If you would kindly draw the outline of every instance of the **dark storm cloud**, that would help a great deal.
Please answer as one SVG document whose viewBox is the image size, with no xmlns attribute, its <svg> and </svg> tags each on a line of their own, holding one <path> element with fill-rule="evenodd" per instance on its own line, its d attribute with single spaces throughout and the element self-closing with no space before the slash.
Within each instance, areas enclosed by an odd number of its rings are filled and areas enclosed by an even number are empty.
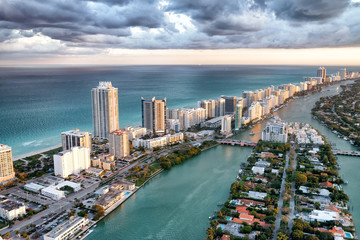
<svg viewBox="0 0 360 240">
<path fill-rule="evenodd" d="M 24 1 L 18 0 L 8 1 L 4 0 L 0 0 L 0 19 L 3 28 L 14 29 L 32 29 L 36 32 L 40 32 L 45 35 L 55 39 L 67 41 L 77 41 L 84 35 L 106 34 L 114 36 L 128 36 L 130 33 L 127 28 L 135 26 L 139 27 L 156 28 L 161 26 L 163 14 L 157 9 L 155 4 L 151 1 L 116 1 L 117 4 L 109 6 L 113 1 L 82 1 L 64 0 L 60 1 L 50 0 L 45 1 L 41 0 Z"/>
<path fill-rule="evenodd" d="M 295 21 L 319 21 L 328 20 L 333 18 L 343 13 L 347 8 L 350 4 L 350 0 L 291 0 L 293 1 L 285 0 L 278 0 L 272 2 L 271 6 L 275 12 L 276 16 L 280 18 L 287 19 Z"/>
<path fill-rule="evenodd" d="M 165 49 L 169 48 L 188 49 L 247 48 L 302 48 L 321 47 L 358 46 L 360 41 L 360 5 L 346 0 L 183 0 L 25 0 L 0 0 L 0 49 L 9 51 L 10 46 L 19 52 L 25 41 L 27 51 L 61 51 L 66 53 L 106 51 L 106 48 L 128 48 Z M 45 35 L 48 39 L 43 44 L 49 44 L 49 50 L 34 46 L 38 39 L 43 39 Z"/>
</svg>

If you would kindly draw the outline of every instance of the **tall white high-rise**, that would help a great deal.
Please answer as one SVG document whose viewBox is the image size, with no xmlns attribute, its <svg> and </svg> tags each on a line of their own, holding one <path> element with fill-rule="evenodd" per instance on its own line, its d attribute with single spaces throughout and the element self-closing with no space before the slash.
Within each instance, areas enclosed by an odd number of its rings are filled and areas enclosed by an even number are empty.
<svg viewBox="0 0 360 240">
<path fill-rule="evenodd" d="M 76 129 L 72 130 L 64 132 L 61 133 L 62 139 L 62 145 L 63 151 L 68 150 L 69 150 L 73 147 L 77 146 L 81 146 L 89 148 L 91 153 L 92 143 L 91 134 L 90 134 L 87 132 L 80 132 L 79 129 Z"/>
<path fill-rule="evenodd" d="M 221 134 L 224 134 L 225 135 L 230 133 L 231 131 L 231 124 L 232 116 L 230 115 L 226 115 L 222 117 L 221 126 Z"/>
<path fill-rule="evenodd" d="M 118 89 L 112 86 L 111 82 L 99 82 L 99 86 L 92 89 L 92 105 L 93 115 L 94 133 L 94 137 L 105 139 L 108 139 L 109 133 L 119 128 L 118 100 Z"/>
<path fill-rule="evenodd" d="M 236 106 L 235 111 L 235 130 L 239 130 L 241 127 L 242 111 L 242 105 L 238 103 Z"/>
<path fill-rule="evenodd" d="M 115 158 L 120 159 L 127 157 L 130 153 L 129 139 L 129 135 L 128 132 L 120 130 L 115 130 L 109 134 L 109 143 L 110 147 L 109 150 L 110 154 L 115 156 Z"/>
<path fill-rule="evenodd" d="M 15 177 L 15 173 L 13 168 L 12 151 L 11 147 L 8 147 L 10 146 L 0 144 L 0 183 L 6 181 L 13 179 Z"/>
<path fill-rule="evenodd" d="M 144 127 L 149 131 L 150 131 L 155 134 L 165 135 L 166 131 L 166 97 L 162 100 L 156 100 L 154 96 L 151 100 L 147 100 L 143 98 L 141 99 L 142 107 L 142 127 Z"/>
<path fill-rule="evenodd" d="M 54 171 L 55 175 L 59 175 L 64 178 L 65 178 L 72 174 L 77 174 L 81 172 L 81 171 L 89 168 L 91 163 L 90 162 L 90 153 L 89 148 L 83 147 L 74 147 L 70 150 L 63 151 L 54 155 Z"/>
<path fill-rule="evenodd" d="M 341 80 L 343 80 L 347 78 L 346 68 L 342 68 L 341 70 L 340 68 L 340 74 Z"/>
<path fill-rule="evenodd" d="M 263 131 L 261 139 L 264 141 L 279 142 L 286 143 L 287 141 L 288 130 L 286 124 L 277 116 L 270 120 L 272 121 L 267 122 L 266 126 Z"/>
</svg>

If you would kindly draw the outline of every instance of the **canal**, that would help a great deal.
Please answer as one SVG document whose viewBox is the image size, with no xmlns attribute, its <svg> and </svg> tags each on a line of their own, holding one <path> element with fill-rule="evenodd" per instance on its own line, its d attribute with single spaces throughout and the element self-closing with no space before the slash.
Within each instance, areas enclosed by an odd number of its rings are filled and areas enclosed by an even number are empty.
<svg viewBox="0 0 360 240">
<path fill-rule="evenodd" d="M 217 146 L 189 160 L 182 164 L 162 173 L 154 178 L 121 206 L 97 224 L 93 232 L 85 239 L 89 240 L 102 239 L 131 239 L 135 240 L 146 239 L 204 239 L 206 230 L 209 225 L 208 217 L 218 208 L 217 203 L 227 201 L 230 184 L 234 181 L 241 162 L 245 162 L 251 152 L 250 148 L 223 146 Z M 311 108 L 320 97 L 337 94 L 340 88 L 336 85 L 327 88 L 322 92 L 300 98 L 290 102 L 287 106 L 275 113 L 286 121 L 309 123 L 321 132 L 332 143 L 336 144 L 336 148 L 344 150 L 356 150 L 351 144 L 339 138 L 328 129 L 312 118 L 311 113 Z M 350 203 L 357 231 L 360 229 L 360 192 L 356 184 L 360 181 L 360 176 L 357 172 L 360 167 L 360 158 L 353 157 L 339 156 L 338 161 L 341 167 L 340 175 L 350 183 L 344 186 L 344 190 L 350 197 Z M 253 129 L 242 132 L 235 137 L 239 139 L 257 141 L 265 124 L 265 121 L 255 125 Z M 250 131 L 255 132 L 254 136 L 249 135 Z"/>
</svg>

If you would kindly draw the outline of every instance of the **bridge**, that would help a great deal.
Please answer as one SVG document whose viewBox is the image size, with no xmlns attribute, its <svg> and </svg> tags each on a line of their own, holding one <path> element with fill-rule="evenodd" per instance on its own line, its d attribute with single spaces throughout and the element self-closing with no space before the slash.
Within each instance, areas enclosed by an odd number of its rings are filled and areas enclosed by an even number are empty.
<svg viewBox="0 0 360 240">
<path fill-rule="evenodd" d="M 245 141 L 229 139 L 224 139 L 222 140 L 218 140 L 218 142 L 219 144 L 235 146 L 243 146 L 254 147 L 258 144 L 255 142 Z"/>
<path fill-rule="evenodd" d="M 343 151 L 338 149 L 334 149 L 333 152 L 336 155 L 354 156 L 360 157 L 360 151 Z"/>
</svg>

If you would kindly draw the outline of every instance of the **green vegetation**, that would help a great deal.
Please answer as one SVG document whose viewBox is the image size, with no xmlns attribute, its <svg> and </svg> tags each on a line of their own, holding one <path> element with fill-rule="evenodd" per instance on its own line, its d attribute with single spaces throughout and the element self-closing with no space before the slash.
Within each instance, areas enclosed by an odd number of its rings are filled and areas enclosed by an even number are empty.
<svg viewBox="0 0 360 240">
<path fill-rule="evenodd" d="M 197 155 L 201 152 L 200 148 L 196 147 L 191 147 L 185 150 L 177 150 L 170 154 L 166 156 L 163 156 L 158 159 L 158 162 L 160 162 L 161 167 L 165 169 L 169 169 L 173 166 L 177 165 L 192 157 Z"/>
<path fill-rule="evenodd" d="M 348 85 L 341 85 L 342 90 L 338 95 L 327 97 L 323 97 L 317 102 L 312 110 L 312 114 L 319 120 L 324 123 L 327 127 L 348 138 L 353 141 L 355 145 L 360 146 L 360 80 L 356 80 L 354 84 Z"/>
</svg>

